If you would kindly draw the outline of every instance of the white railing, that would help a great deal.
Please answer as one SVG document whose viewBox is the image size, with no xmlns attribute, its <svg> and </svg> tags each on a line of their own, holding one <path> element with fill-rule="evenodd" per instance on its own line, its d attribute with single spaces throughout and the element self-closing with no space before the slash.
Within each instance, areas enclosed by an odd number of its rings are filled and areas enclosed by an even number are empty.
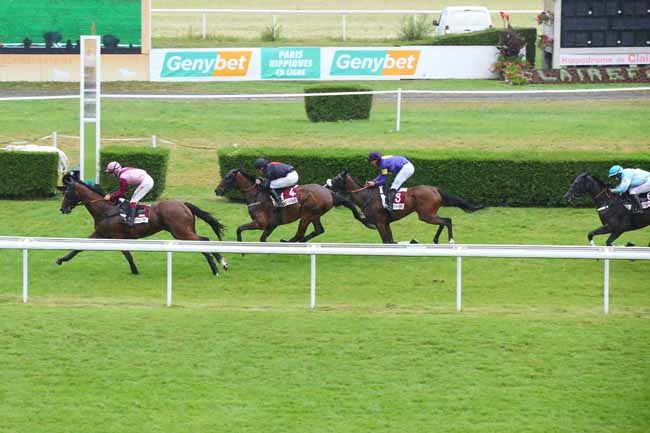
<svg viewBox="0 0 650 433">
<path fill-rule="evenodd" d="M 650 86 L 639 87 L 588 89 L 555 89 L 533 90 L 406 90 L 399 89 L 390 90 L 347 92 L 301 93 L 284 94 L 280 93 L 254 94 L 102 94 L 100 98 L 115 99 L 147 99 L 170 100 L 183 99 L 187 100 L 198 99 L 226 100 L 255 99 L 279 99 L 290 98 L 301 99 L 307 97 L 353 95 L 367 94 L 378 95 L 396 95 L 396 132 L 400 132 L 401 122 L 401 115 L 402 95 L 457 95 L 461 96 L 518 95 L 542 95 L 565 94 L 584 94 L 646 92 L 650 91 Z M 0 102 L 7 101 L 22 101 L 68 99 L 80 98 L 77 94 L 67 96 L 54 96 L 0 97 Z"/>
<path fill-rule="evenodd" d="M 206 40 L 207 34 L 207 14 L 272 14 L 272 28 L 275 36 L 275 30 L 277 27 L 277 15 L 341 15 L 341 36 L 342 40 L 346 40 L 347 36 L 347 15 L 359 15 L 364 14 L 368 15 L 377 14 L 408 15 L 412 15 L 415 27 L 417 20 L 417 15 L 423 15 L 438 14 L 442 11 L 440 9 L 430 10 L 328 10 L 306 10 L 284 9 L 216 9 L 182 8 L 175 9 L 169 8 L 157 8 L 151 9 L 151 13 L 188 14 L 201 14 L 202 20 L 202 38 Z M 497 14 L 503 12 L 510 14 L 538 14 L 541 10 L 488 10 L 492 14 Z"/>
<path fill-rule="evenodd" d="M 150 252 L 167 252 L 167 307 L 172 305 L 172 253 L 184 252 L 267 254 L 309 255 L 311 259 L 310 296 L 310 308 L 316 308 L 316 255 L 356 256 L 446 257 L 456 257 L 457 262 L 456 283 L 456 311 L 462 311 L 462 257 L 564 259 L 595 259 L 604 261 L 604 275 L 603 310 L 606 315 L 609 311 L 609 278 L 610 260 L 650 260 L 650 248 L 638 247 L 553 246 L 503 245 L 471 245 L 395 244 L 391 245 L 379 244 L 329 244 L 214 242 L 143 240 L 119 240 L 97 239 L 7 237 L 0 236 L 0 249 L 9 249 L 22 250 L 23 258 L 23 302 L 28 303 L 28 250 L 35 250 L 149 251 Z"/>
</svg>

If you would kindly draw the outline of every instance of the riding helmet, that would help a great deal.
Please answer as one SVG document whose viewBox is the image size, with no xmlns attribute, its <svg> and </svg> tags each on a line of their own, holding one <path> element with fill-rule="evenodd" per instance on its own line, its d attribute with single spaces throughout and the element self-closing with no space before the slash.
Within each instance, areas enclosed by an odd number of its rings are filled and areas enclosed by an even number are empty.
<svg viewBox="0 0 650 433">
<path fill-rule="evenodd" d="M 613 177 L 622 173 L 623 169 L 620 165 L 614 165 L 609 169 L 609 173 L 608 175 L 609 177 Z"/>
<path fill-rule="evenodd" d="M 380 152 L 375 151 L 368 153 L 368 161 L 380 161 L 382 158 L 382 156 Z"/>
<path fill-rule="evenodd" d="M 121 170 L 122 166 L 117 162 L 115 161 L 111 161 L 113 162 L 109 162 L 106 168 L 106 172 L 111 173 Z"/>
<path fill-rule="evenodd" d="M 254 165 L 256 169 L 258 169 L 264 167 L 268 164 L 268 161 L 265 159 L 263 158 L 259 158 L 255 160 Z"/>
</svg>

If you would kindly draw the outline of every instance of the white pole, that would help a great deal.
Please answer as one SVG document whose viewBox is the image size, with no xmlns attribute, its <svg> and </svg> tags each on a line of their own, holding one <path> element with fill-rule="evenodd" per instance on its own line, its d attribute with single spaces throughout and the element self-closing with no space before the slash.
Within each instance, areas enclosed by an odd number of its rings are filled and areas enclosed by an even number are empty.
<svg viewBox="0 0 650 433">
<path fill-rule="evenodd" d="M 82 37 L 80 40 L 80 157 L 79 155 L 80 161 L 80 176 L 82 181 L 85 181 L 84 177 L 85 175 L 85 111 L 85 73 L 84 69 L 85 59 L 84 61 L 85 45 L 86 39 Z"/>
<path fill-rule="evenodd" d="M 345 42 L 347 34 L 346 36 L 347 31 L 346 27 L 346 16 L 344 13 L 342 16 L 342 40 Z"/>
<path fill-rule="evenodd" d="M 312 254 L 310 257 L 311 259 L 311 266 L 310 289 L 310 308 L 313 309 L 315 308 L 316 300 L 316 255 Z"/>
<path fill-rule="evenodd" d="M 276 38 L 276 31 L 277 19 L 276 15 L 272 15 L 272 32 L 273 40 L 277 39 Z"/>
<path fill-rule="evenodd" d="M 52 143 L 53 147 L 58 148 L 58 134 L 56 131 L 52 133 Z"/>
<path fill-rule="evenodd" d="M 401 114 L 401 88 L 398 88 L 397 94 L 397 98 L 396 119 L 396 132 L 400 132 Z"/>
<path fill-rule="evenodd" d="M 417 22 L 417 16 L 414 12 L 413 17 L 413 30 L 414 34 L 416 34 Z"/>
<path fill-rule="evenodd" d="M 610 260 L 605 258 L 604 263 L 604 314 L 608 315 L 609 311 L 609 282 L 610 264 Z"/>
<path fill-rule="evenodd" d="M 157 146 L 157 139 L 156 135 L 152 135 L 152 148 L 156 148 Z"/>
<path fill-rule="evenodd" d="M 98 35 L 97 39 L 96 72 L 95 98 L 96 100 L 95 127 L 95 183 L 100 184 L 100 166 L 101 132 L 101 55 L 100 40 Z"/>
<path fill-rule="evenodd" d="M 28 299 L 28 251 L 27 249 L 23 249 L 23 293 L 22 297 L 23 299 L 23 303 L 27 303 Z"/>
<path fill-rule="evenodd" d="M 456 287 L 456 312 L 460 312 L 462 308 L 462 256 L 457 256 L 457 273 L 456 278 L 457 276 Z"/>
<path fill-rule="evenodd" d="M 202 15 L 202 38 L 205 39 L 206 39 L 207 33 L 207 20 L 206 15 L 204 12 Z"/>
<path fill-rule="evenodd" d="M 167 255 L 167 297 L 166 306 L 169 307 L 172 305 L 172 252 L 168 250 Z"/>
</svg>

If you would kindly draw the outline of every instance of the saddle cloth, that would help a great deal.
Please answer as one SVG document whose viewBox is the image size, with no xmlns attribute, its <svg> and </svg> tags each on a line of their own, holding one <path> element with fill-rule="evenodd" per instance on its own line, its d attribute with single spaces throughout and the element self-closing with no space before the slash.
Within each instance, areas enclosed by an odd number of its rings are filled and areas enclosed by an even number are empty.
<svg viewBox="0 0 650 433">
<path fill-rule="evenodd" d="M 393 210 L 404 210 L 404 204 L 406 196 L 405 194 L 408 188 L 400 188 L 396 193 L 393 202 Z M 382 202 L 382 205 L 385 209 L 387 206 L 386 199 L 386 195 L 384 191 L 384 187 L 380 185 L 379 190 Z"/>
<path fill-rule="evenodd" d="M 280 204 L 275 203 L 277 207 L 284 207 L 298 203 L 298 191 L 299 185 L 293 185 L 295 186 L 285 188 L 281 191 L 280 196 L 283 202 Z"/>
<path fill-rule="evenodd" d="M 150 207 L 151 206 L 138 204 L 136 211 L 136 216 L 134 222 L 135 224 L 139 224 L 148 223 L 149 219 Z M 127 220 L 127 212 L 129 208 L 129 202 L 121 198 L 119 202 L 120 216 L 125 224 Z"/>
<path fill-rule="evenodd" d="M 646 193 L 643 193 L 639 194 L 639 197 L 642 211 L 647 209 L 650 208 L 650 192 Z M 630 211 L 633 209 L 633 205 L 631 200 L 627 197 L 625 197 L 624 205 L 627 210 Z"/>
</svg>

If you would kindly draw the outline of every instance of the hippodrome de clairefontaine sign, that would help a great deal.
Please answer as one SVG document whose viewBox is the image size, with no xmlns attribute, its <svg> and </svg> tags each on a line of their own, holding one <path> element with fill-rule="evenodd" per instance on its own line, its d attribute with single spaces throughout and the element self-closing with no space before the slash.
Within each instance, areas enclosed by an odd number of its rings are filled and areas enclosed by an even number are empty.
<svg viewBox="0 0 650 433">
<path fill-rule="evenodd" d="M 650 66 L 640 67 L 622 67 L 608 66 L 606 67 L 568 68 L 549 70 L 534 70 L 529 73 L 530 84 L 564 84 L 587 83 L 650 83 Z"/>
</svg>

